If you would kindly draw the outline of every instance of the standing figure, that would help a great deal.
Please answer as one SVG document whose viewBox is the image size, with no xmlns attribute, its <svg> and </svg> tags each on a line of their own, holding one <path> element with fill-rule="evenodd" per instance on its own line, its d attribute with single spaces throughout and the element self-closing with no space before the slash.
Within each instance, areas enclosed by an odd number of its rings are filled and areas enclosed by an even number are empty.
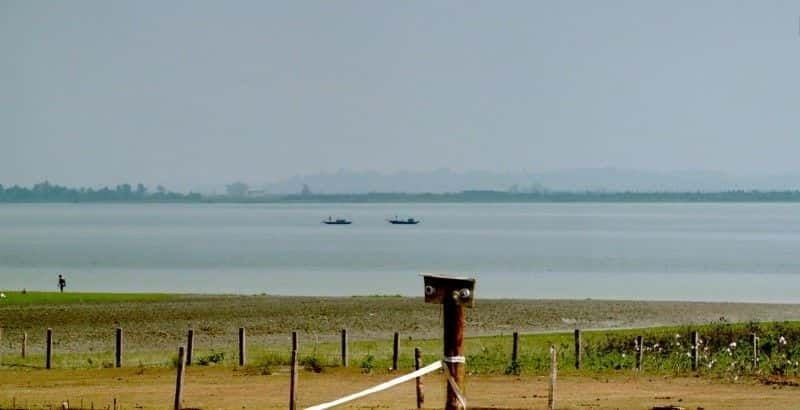
<svg viewBox="0 0 800 410">
<path fill-rule="evenodd" d="M 64 277 L 60 274 L 58 276 L 58 286 L 61 293 L 63 293 L 63 291 L 66 285 L 66 281 Z"/>
</svg>

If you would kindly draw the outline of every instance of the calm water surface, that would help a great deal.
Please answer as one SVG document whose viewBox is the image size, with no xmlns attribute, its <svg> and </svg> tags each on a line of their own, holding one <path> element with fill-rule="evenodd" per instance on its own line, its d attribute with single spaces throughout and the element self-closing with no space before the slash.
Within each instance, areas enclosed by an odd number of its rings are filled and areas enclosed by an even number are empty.
<svg viewBox="0 0 800 410">
<path fill-rule="evenodd" d="M 0 206 L 0 289 L 55 289 L 57 273 L 66 273 L 70 290 L 301 294 L 326 295 L 378 294 L 422 295 L 420 272 L 447 272 L 478 277 L 477 297 L 647 299 L 800 302 L 800 204 L 318 204 L 306 205 L 140 204 L 4 204 Z M 397 215 L 422 219 L 417 226 L 389 225 L 384 219 Z M 319 222 L 328 215 L 351 218 L 355 223 L 348 226 L 326 226 Z"/>
</svg>

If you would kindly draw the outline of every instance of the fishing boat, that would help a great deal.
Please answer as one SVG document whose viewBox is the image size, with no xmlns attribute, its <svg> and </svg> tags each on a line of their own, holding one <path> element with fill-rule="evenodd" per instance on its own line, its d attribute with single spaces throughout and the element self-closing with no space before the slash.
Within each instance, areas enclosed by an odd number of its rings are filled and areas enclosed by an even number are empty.
<svg viewBox="0 0 800 410">
<path fill-rule="evenodd" d="M 352 223 L 352 221 L 346 219 L 340 218 L 334 219 L 330 216 L 329 215 L 328 219 L 323 220 L 322 223 L 330 225 L 348 225 Z"/>
<path fill-rule="evenodd" d="M 401 219 L 396 216 L 392 219 L 388 219 L 387 221 L 392 224 L 409 225 L 414 225 L 419 223 L 420 221 L 416 219 L 413 218 Z"/>
</svg>

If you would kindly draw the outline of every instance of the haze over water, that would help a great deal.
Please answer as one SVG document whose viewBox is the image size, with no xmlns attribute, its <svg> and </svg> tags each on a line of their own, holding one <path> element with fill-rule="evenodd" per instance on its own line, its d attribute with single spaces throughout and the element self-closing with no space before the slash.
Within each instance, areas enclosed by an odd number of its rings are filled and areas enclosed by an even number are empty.
<svg viewBox="0 0 800 410">
<path fill-rule="evenodd" d="M 700 300 L 798 302 L 800 283 L 800 204 L 667 204 L 246 204 L 46 204 L 0 205 L 0 289 L 55 290 L 57 273 L 65 273 L 69 291 L 254 293 L 305 295 L 401 294 L 415 296 L 422 295 L 420 272 L 444 272 L 478 277 L 478 297 Z M 384 219 L 395 216 L 420 218 L 422 223 L 415 226 L 391 226 Z M 326 226 L 319 222 L 330 215 L 354 220 L 350 226 Z"/>
</svg>

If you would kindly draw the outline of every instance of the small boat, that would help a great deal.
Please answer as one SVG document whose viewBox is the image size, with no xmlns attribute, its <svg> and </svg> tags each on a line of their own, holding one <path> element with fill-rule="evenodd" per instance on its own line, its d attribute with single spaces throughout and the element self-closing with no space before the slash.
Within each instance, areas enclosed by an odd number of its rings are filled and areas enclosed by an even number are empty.
<svg viewBox="0 0 800 410">
<path fill-rule="evenodd" d="M 414 225 L 419 223 L 420 221 L 414 218 L 400 219 L 396 216 L 392 219 L 388 219 L 387 221 L 392 224 L 409 225 Z"/>
<path fill-rule="evenodd" d="M 345 219 L 341 218 L 333 219 L 333 218 L 329 216 L 328 219 L 322 221 L 322 223 L 330 225 L 348 225 L 352 223 L 352 221 Z"/>
</svg>

